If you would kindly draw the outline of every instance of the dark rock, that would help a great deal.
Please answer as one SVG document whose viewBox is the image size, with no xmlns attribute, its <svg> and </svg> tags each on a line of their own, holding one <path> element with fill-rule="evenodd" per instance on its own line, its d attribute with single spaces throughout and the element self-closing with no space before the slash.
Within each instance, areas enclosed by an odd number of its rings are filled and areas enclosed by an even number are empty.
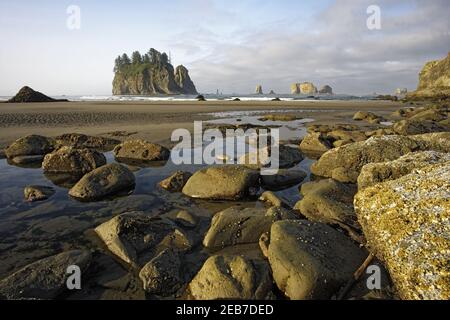
<svg viewBox="0 0 450 320">
<path fill-rule="evenodd" d="M 30 202 L 39 201 L 45 200 L 52 196 L 55 192 L 54 188 L 46 186 L 43 186 L 31 185 L 26 187 L 25 186 L 24 193 L 25 200 Z"/>
<path fill-rule="evenodd" d="M 12 103 L 21 103 L 42 102 L 66 102 L 69 100 L 63 99 L 58 100 L 49 97 L 45 95 L 40 92 L 36 91 L 31 88 L 27 86 L 23 86 L 15 96 L 7 101 L 7 102 Z"/>
<path fill-rule="evenodd" d="M 45 173 L 66 173 L 76 175 L 83 175 L 93 170 L 106 164 L 106 158 L 102 153 L 89 149 L 76 149 L 72 147 L 62 147 L 57 150 L 50 153 L 45 156 L 42 164 L 42 168 Z"/>
<path fill-rule="evenodd" d="M 181 192 L 184 186 L 192 175 L 192 173 L 188 172 L 181 171 L 177 171 L 169 177 L 163 180 L 159 183 L 160 186 L 165 189 L 172 192 Z"/>
</svg>

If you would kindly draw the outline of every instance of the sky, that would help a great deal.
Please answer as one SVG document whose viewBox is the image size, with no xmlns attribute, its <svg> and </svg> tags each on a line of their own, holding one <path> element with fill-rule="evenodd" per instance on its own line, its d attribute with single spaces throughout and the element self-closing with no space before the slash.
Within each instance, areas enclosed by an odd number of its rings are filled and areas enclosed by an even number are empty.
<svg viewBox="0 0 450 320">
<path fill-rule="evenodd" d="M 171 0 L 123 1 L 109 0 L 33 0 L 11 1 L 0 0 L 0 96 L 14 95 L 24 84 L 49 95 L 111 95 L 114 58 L 124 52 L 130 53 L 135 50 L 145 52 L 150 48 L 171 53 L 173 65 L 186 65 L 199 92 L 208 93 L 219 90 L 225 93 L 252 93 L 257 84 L 261 84 L 265 92 L 289 93 L 291 83 L 311 81 L 317 86 L 331 85 L 335 92 L 351 94 L 392 93 L 397 88 L 415 89 L 418 82 L 418 74 L 425 62 L 444 58 L 450 50 L 450 0 Z M 369 30 L 366 20 L 373 15 L 366 10 L 371 4 L 380 7 L 380 28 Z M 79 29 L 67 28 L 67 22 L 72 16 L 66 10 L 74 4 L 80 9 Z"/>
</svg>

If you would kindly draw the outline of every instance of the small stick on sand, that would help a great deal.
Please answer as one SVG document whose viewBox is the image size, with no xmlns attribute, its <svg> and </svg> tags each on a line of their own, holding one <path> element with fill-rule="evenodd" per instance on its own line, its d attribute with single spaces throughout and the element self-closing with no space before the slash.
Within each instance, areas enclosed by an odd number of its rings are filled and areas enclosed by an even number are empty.
<svg viewBox="0 0 450 320">
<path fill-rule="evenodd" d="M 342 291 L 337 298 L 337 300 L 343 300 L 346 296 L 350 290 L 359 279 L 362 275 L 373 259 L 375 255 L 371 252 L 359 268 L 354 272 L 353 276 L 348 282 Z"/>
</svg>

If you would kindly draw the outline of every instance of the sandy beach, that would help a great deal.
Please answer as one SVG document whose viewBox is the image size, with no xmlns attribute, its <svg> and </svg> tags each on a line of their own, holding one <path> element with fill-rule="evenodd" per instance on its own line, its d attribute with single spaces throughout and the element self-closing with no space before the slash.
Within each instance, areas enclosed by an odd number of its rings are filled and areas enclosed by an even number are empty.
<svg viewBox="0 0 450 320">
<path fill-rule="evenodd" d="M 146 139 L 150 141 L 165 144 L 170 143 L 170 134 L 174 129 L 181 128 L 192 130 L 194 120 L 208 120 L 213 117 L 208 113 L 222 112 L 267 110 L 268 114 L 272 110 L 286 110 L 290 114 L 313 118 L 315 123 L 325 124 L 330 123 L 353 123 L 352 116 L 357 111 L 371 111 L 388 118 L 390 113 L 404 105 L 400 103 L 385 101 L 334 101 L 283 101 L 279 102 L 265 101 L 226 101 L 186 102 L 167 101 L 163 102 L 69 102 L 21 104 L 17 103 L 0 103 L 0 148 L 4 148 L 10 143 L 20 137 L 30 134 L 37 134 L 47 136 L 52 136 L 74 132 L 95 135 L 114 136 L 119 139 L 124 139 L 128 136 Z"/>
</svg>

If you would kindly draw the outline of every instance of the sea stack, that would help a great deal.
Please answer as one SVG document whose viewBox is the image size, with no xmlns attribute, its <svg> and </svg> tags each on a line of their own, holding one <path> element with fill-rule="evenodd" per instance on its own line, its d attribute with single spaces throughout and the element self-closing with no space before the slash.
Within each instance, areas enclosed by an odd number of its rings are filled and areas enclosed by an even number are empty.
<svg viewBox="0 0 450 320">
<path fill-rule="evenodd" d="M 333 93 L 332 87 L 328 85 L 324 85 L 319 91 L 320 94 L 327 94 L 332 95 Z"/>
<path fill-rule="evenodd" d="M 27 86 L 23 86 L 16 95 L 7 101 L 7 102 L 12 103 L 22 103 L 43 102 L 64 102 L 69 100 L 64 99 L 60 99 L 60 100 L 49 97 L 40 92 L 36 91 L 31 88 Z"/>
<path fill-rule="evenodd" d="M 113 95 L 144 95 L 167 94 L 190 94 L 194 95 L 198 94 L 195 86 L 189 75 L 188 69 L 181 65 L 175 68 L 172 65 L 170 59 L 166 53 L 162 53 L 152 48 L 146 53 L 142 55 L 137 51 L 133 52 L 131 59 L 126 53 L 117 57 L 115 61 L 113 87 L 112 91 Z"/>
<path fill-rule="evenodd" d="M 255 93 L 258 94 L 263 94 L 262 86 L 261 85 L 257 85 L 256 88 Z"/>
<path fill-rule="evenodd" d="M 294 94 L 301 94 L 310 95 L 317 94 L 317 89 L 312 82 L 303 82 L 301 83 L 296 83 L 291 85 L 291 93 Z"/>
</svg>

